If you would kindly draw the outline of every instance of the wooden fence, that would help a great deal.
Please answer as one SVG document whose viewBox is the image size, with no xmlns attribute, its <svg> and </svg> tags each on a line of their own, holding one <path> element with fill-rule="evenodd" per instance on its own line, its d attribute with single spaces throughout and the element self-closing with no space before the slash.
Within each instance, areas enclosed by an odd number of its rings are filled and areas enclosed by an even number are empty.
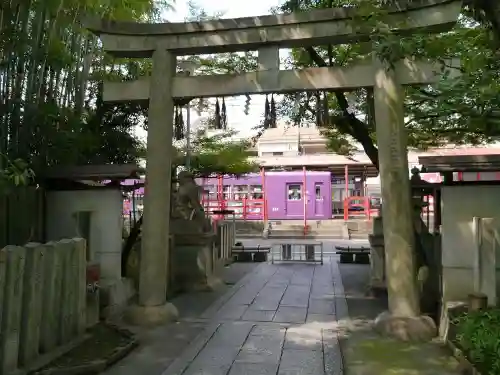
<svg viewBox="0 0 500 375">
<path fill-rule="evenodd" d="M 44 235 L 44 212 L 45 194 L 43 189 L 30 186 L 28 187 L 20 187 L 16 188 L 10 193 L 0 195 L 0 248 L 9 245 L 23 245 L 31 241 L 43 242 L 45 240 Z"/>
<path fill-rule="evenodd" d="M 83 334 L 86 327 L 86 246 L 84 239 L 73 239 L 43 244 L 29 243 L 23 246 L 7 246 L 0 250 L 0 374 L 8 374 L 18 369 L 29 367 L 40 360 L 44 354 L 48 354 Z"/>
</svg>

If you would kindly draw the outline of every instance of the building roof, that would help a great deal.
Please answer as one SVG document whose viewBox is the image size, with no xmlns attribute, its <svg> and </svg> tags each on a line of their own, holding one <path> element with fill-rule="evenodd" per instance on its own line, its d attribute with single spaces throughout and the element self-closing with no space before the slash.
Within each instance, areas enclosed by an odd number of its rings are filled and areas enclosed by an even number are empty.
<svg viewBox="0 0 500 375">
<path fill-rule="evenodd" d="M 500 150 L 498 150 L 496 154 L 483 154 L 461 155 L 451 155 L 429 156 L 425 156 L 419 157 L 420 164 L 424 167 L 426 172 L 437 172 L 441 173 L 448 172 L 470 172 L 493 171 L 500 171 Z"/>
<path fill-rule="evenodd" d="M 252 158 L 252 160 L 264 168 L 281 167 L 294 169 L 303 167 L 304 166 L 309 169 L 326 170 L 333 172 L 335 174 L 344 174 L 345 167 L 348 166 L 349 175 L 365 175 L 369 177 L 377 176 L 378 172 L 369 159 L 364 153 L 360 153 L 351 158 L 333 153 L 319 153 L 317 154 L 308 154 L 297 156 L 261 156 Z"/>
<path fill-rule="evenodd" d="M 105 180 L 123 180 L 131 178 L 138 178 L 142 170 L 142 169 L 135 164 L 109 164 L 105 165 L 91 165 L 69 166 L 54 166 L 47 169 L 38 174 L 39 178 L 44 180 L 57 179 L 71 180 L 75 181 L 84 180 L 100 181 Z"/>
<path fill-rule="evenodd" d="M 263 156 L 255 157 L 253 160 L 263 166 L 316 166 L 345 165 L 370 165 L 372 164 L 369 158 L 364 154 L 359 154 L 352 157 L 348 157 L 332 153 L 319 153 L 317 154 L 308 154 L 297 156 Z"/>
<path fill-rule="evenodd" d="M 265 143 L 278 142 L 285 140 L 296 140 L 300 138 L 301 142 L 315 142 L 326 143 L 326 138 L 320 134 L 319 128 L 313 127 L 302 127 L 300 128 L 296 126 L 279 125 L 275 128 L 270 128 L 265 130 L 262 135 L 258 140 L 257 144 L 261 143 Z"/>
</svg>

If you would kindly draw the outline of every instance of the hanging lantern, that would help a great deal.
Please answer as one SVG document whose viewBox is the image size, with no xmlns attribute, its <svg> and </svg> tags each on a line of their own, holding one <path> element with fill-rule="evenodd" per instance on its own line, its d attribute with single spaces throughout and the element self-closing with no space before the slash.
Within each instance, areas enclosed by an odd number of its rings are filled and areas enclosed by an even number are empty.
<svg viewBox="0 0 500 375">
<path fill-rule="evenodd" d="M 224 97 L 222 98 L 221 117 L 221 127 L 223 130 L 227 130 L 227 113 L 225 101 Z"/>
<path fill-rule="evenodd" d="M 221 110 L 219 102 L 217 97 L 216 101 L 215 112 L 215 129 L 221 129 Z"/>
<path fill-rule="evenodd" d="M 326 127 L 330 124 L 329 108 L 328 93 L 324 91 L 322 105 L 323 103 L 323 108 L 321 112 L 322 116 L 322 121 L 321 121 L 323 126 Z"/>
<path fill-rule="evenodd" d="M 274 95 L 271 95 L 270 112 L 270 127 L 272 128 L 276 128 L 277 126 L 277 121 L 276 106 L 274 98 Z"/>
<path fill-rule="evenodd" d="M 322 121 L 323 117 L 322 115 L 323 107 L 321 99 L 321 96 L 319 92 L 315 93 L 316 103 L 315 117 L 316 127 L 320 128 L 323 124 Z"/>
<path fill-rule="evenodd" d="M 296 126 L 300 126 L 300 93 L 297 92 L 295 95 L 294 107 L 293 108 L 293 114 L 295 118 L 295 124 Z"/>
<path fill-rule="evenodd" d="M 265 105 L 264 120 L 264 129 L 267 129 L 271 127 L 271 114 L 270 105 L 268 97 L 268 95 L 266 95 Z"/>
<path fill-rule="evenodd" d="M 184 123 L 183 119 L 182 110 L 178 107 L 175 108 L 174 127 L 174 139 L 178 141 L 184 139 Z"/>
</svg>

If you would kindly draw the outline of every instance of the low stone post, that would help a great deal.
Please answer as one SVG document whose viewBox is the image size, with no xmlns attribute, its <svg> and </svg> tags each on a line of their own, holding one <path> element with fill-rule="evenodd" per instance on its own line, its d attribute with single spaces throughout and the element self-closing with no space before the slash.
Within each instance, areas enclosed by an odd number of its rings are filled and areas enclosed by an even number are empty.
<svg viewBox="0 0 500 375">
<path fill-rule="evenodd" d="M 85 276 L 86 284 L 86 306 L 85 319 L 86 327 L 91 327 L 95 325 L 99 322 L 100 312 L 100 293 L 99 289 L 100 279 L 100 266 L 98 262 L 94 262 L 86 264 L 86 278 Z"/>
<path fill-rule="evenodd" d="M 73 336 L 73 327 L 75 326 L 73 320 L 73 313 L 72 296 L 74 280 L 73 257 L 73 246 L 71 240 L 61 240 L 58 244 L 56 251 L 57 251 L 61 261 L 62 271 L 62 275 L 60 293 L 59 299 L 60 321 L 58 333 L 58 344 L 64 344 L 70 341 Z"/>
<path fill-rule="evenodd" d="M 44 277 L 44 257 L 45 255 L 44 246 L 38 243 L 28 243 L 25 247 L 26 254 L 25 269 L 24 273 L 22 306 L 21 317 L 19 357 L 20 366 L 28 365 L 32 361 L 38 356 L 39 352 L 40 331 L 42 322 L 42 289 Z"/>
<path fill-rule="evenodd" d="M 60 300 L 59 291 L 61 286 L 62 270 L 59 254 L 56 250 L 58 243 L 54 242 L 44 243 L 44 255 L 43 259 L 44 267 L 44 276 L 42 292 L 42 322 L 41 329 L 40 348 L 43 353 L 47 353 L 56 347 L 57 343 L 57 336 L 55 333 L 60 322 L 59 315 L 59 308 Z"/>
<path fill-rule="evenodd" d="M 77 306 L 76 329 L 77 336 L 85 333 L 86 327 L 86 296 L 87 292 L 86 283 L 86 270 L 87 262 L 86 253 L 87 247 L 85 239 L 81 238 L 75 238 L 74 241 L 77 263 L 77 271 L 76 302 Z"/>
<path fill-rule="evenodd" d="M 377 290 L 386 289 L 385 278 L 385 251 L 384 244 L 383 225 L 382 218 L 381 216 L 373 218 L 373 232 L 369 235 L 370 251 L 370 288 L 375 291 Z"/>
<path fill-rule="evenodd" d="M 488 297 L 486 294 L 482 293 L 472 293 L 468 295 L 468 311 L 470 312 L 483 310 L 487 309 L 488 305 Z"/>
<path fill-rule="evenodd" d="M 24 279 L 23 275 L 25 268 L 26 248 L 15 246 L 8 246 L 3 249 L 6 259 L 6 276 L 4 286 L 5 286 L 2 304 L 2 321 L 0 339 L 0 374 L 9 374 L 17 370 L 18 365 L 21 317 Z"/>
</svg>

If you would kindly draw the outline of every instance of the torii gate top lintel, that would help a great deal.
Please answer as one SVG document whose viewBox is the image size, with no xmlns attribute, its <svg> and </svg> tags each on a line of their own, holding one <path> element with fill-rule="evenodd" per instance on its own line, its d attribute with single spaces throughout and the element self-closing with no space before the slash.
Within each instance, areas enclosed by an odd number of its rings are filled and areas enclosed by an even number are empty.
<svg viewBox="0 0 500 375">
<path fill-rule="evenodd" d="M 214 20 L 199 22 L 173 23 L 138 23 L 88 19 L 85 26 L 100 37 L 106 52 L 122 57 L 150 57 L 155 49 L 164 48 L 178 54 L 207 54 L 211 53 L 245 51 L 271 45 L 288 48 L 327 44 L 353 43 L 368 40 L 370 36 L 368 32 L 362 32 L 355 24 L 356 8 L 331 8 L 296 13 Z M 416 5 L 407 5 L 389 10 L 387 19 L 390 26 L 402 34 L 423 30 L 427 32 L 445 31 L 455 25 L 463 0 L 422 0 Z"/>
</svg>

